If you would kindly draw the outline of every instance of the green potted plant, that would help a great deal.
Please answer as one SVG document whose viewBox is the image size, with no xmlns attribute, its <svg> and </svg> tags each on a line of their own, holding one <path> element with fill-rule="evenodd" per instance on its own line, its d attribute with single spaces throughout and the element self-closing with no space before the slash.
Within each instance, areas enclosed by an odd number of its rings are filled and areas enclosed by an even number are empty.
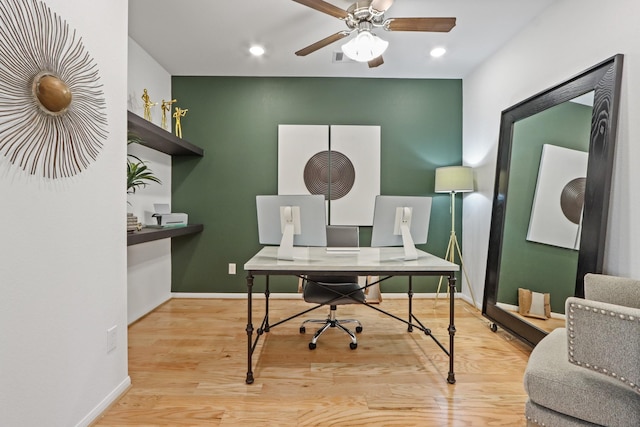
<svg viewBox="0 0 640 427">
<path fill-rule="evenodd" d="M 132 154 L 127 154 L 127 194 L 134 194 L 137 189 L 146 187 L 149 184 L 153 182 L 161 184 L 161 180 L 154 175 L 152 170 L 148 168 L 144 161 Z M 133 213 L 127 212 L 127 232 L 141 231 L 142 225 L 138 222 L 138 218 Z M 138 136 L 128 131 L 127 140 L 127 145 L 134 143 L 141 143 L 142 139 Z"/>
<path fill-rule="evenodd" d="M 162 184 L 161 180 L 154 175 L 152 170 L 148 168 L 144 161 L 132 154 L 127 154 L 127 194 L 134 194 L 137 189 L 146 187 L 148 185 L 152 182 Z M 138 143 L 142 141 L 140 137 L 130 132 L 127 134 L 127 144 Z"/>
</svg>

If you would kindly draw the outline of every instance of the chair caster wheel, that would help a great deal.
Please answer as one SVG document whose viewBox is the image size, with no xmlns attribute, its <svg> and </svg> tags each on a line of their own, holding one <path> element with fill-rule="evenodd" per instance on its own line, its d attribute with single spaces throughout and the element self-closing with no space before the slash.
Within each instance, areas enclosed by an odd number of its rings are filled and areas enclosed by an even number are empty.
<svg viewBox="0 0 640 427">
<path fill-rule="evenodd" d="M 496 323 L 492 323 L 490 326 L 490 330 L 495 333 L 495 331 L 496 333 L 498 328 Z"/>
<path fill-rule="evenodd" d="M 354 342 L 350 343 L 350 347 L 353 351 L 354 350 L 357 348 L 357 343 L 352 343 Z"/>
<path fill-rule="evenodd" d="M 361 333 L 363 331 L 363 327 L 361 326 L 357 326 L 355 329 L 356 333 Z"/>
<path fill-rule="evenodd" d="M 314 350 L 316 347 L 317 346 L 316 343 L 310 342 L 308 346 L 310 350 Z"/>
<path fill-rule="evenodd" d="M 299 331 L 301 335 L 302 334 L 305 334 L 306 330 L 306 328 L 304 327 L 300 327 Z"/>
</svg>

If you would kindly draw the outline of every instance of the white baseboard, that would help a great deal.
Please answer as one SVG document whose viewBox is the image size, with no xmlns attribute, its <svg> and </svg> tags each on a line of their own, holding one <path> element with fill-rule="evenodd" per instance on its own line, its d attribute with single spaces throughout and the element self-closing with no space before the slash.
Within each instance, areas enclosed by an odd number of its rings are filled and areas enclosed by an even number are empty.
<svg viewBox="0 0 640 427">
<path fill-rule="evenodd" d="M 144 307 L 144 312 L 141 311 L 133 315 L 129 312 L 128 315 L 133 317 L 127 319 L 128 327 L 134 323 L 156 309 L 170 300 L 173 296 L 170 293 L 163 297 L 163 299 L 155 302 L 149 306 Z"/>
<path fill-rule="evenodd" d="M 187 299 L 191 298 L 196 299 L 246 299 L 246 293 L 192 293 L 174 292 L 172 294 L 172 298 L 181 299 L 179 298 Z M 271 293 L 269 297 L 271 299 L 301 299 L 302 295 L 299 293 Z M 382 293 L 382 299 L 407 299 L 406 293 Z M 435 293 L 414 293 L 413 298 L 418 299 L 435 299 L 437 294 Z M 472 299 L 458 292 L 455 293 L 455 298 L 461 298 L 470 303 Z M 264 299 L 264 293 L 253 293 L 253 299 Z M 446 294 L 442 293 L 437 297 L 443 300 L 447 298 Z"/>
<path fill-rule="evenodd" d="M 128 375 L 121 383 L 77 424 L 76 427 L 85 427 L 89 426 L 101 416 L 122 394 L 126 392 L 131 385 L 131 379 Z"/>
<path fill-rule="evenodd" d="M 247 299 L 247 293 L 192 293 L 174 292 L 172 294 L 172 298 L 181 299 Z M 270 293 L 270 299 L 299 299 L 303 296 L 299 293 Z M 253 298 L 255 299 L 264 298 L 264 293 L 253 293 Z"/>
<path fill-rule="evenodd" d="M 469 304 L 479 310 L 481 309 L 481 306 L 474 305 L 474 303 L 473 299 L 469 296 L 460 292 L 455 292 L 456 298 L 458 298 L 462 299 Z M 481 305 L 482 301 L 476 301 L 476 305 L 478 303 L 480 303 Z"/>
</svg>

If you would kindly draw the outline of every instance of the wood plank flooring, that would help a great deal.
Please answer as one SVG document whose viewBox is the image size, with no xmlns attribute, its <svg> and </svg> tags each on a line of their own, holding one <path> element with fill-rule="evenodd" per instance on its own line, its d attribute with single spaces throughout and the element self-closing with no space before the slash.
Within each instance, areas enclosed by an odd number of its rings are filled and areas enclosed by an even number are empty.
<svg viewBox="0 0 640 427">
<path fill-rule="evenodd" d="M 321 337 L 315 350 L 307 349 L 313 326 L 303 335 L 298 332 L 302 318 L 324 318 L 328 309 L 322 308 L 271 330 L 260 343 L 254 358 L 255 384 L 246 385 L 246 300 L 173 299 L 129 327 L 129 372 L 133 386 L 93 426 L 460 426 L 525 426 L 524 410 L 525 394 L 521 380 L 531 349 L 501 330 L 494 334 L 480 313 L 462 300 L 456 300 L 455 385 L 447 384 L 448 359 L 431 338 L 419 332 L 407 333 L 405 325 L 366 307 L 350 305 L 338 307 L 338 318 L 357 317 L 365 325 L 356 350 L 349 349 L 349 336 L 332 328 Z M 442 343 L 448 348 L 448 300 L 415 299 L 414 312 Z M 309 305 L 300 300 L 271 300 L 271 317 L 273 322 Z M 406 314 L 406 299 L 385 299 L 380 306 L 404 318 Z M 254 303 L 254 327 L 258 326 L 263 313 L 263 299 Z"/>
</svg>

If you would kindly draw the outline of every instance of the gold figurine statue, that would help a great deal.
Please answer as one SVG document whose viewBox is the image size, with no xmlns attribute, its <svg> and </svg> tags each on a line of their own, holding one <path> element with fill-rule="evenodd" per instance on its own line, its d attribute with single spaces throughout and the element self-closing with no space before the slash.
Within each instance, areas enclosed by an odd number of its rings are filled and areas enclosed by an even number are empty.
<svg viewBox="0 0 640 427">
<path fill-rule="evenodd" d="M 146 120 L 151 121 L 151 107 L 152 107 L 158 104 L 151 101 L 147 90 L 146 87 L 143 91 L 143 95 L 141 97 L 144 103 L 144 117 Z"/>
<path fill-rule="evenodd" d="M 163 98 L 161 106 L 162 113 L 161 122 L 161 127 L 166 130 L 170 130 L 170 126 L 167 126 L 166 116 L 166 112 L 169 112 L 171 109 L 171 104 L 172 104 L 178 101 L 175 99 L 169 101 L 165 101 Z"/>
<path fill-rule="evenodd" d="M 177 137 L 182 138 L 181 117 L 184 117 L 188 111 L 188 109 L 182 109 L 178 107 L 175 107 L 175 111 L 173 115 L 175 119 L 175 133 Z"/>
</svg>

